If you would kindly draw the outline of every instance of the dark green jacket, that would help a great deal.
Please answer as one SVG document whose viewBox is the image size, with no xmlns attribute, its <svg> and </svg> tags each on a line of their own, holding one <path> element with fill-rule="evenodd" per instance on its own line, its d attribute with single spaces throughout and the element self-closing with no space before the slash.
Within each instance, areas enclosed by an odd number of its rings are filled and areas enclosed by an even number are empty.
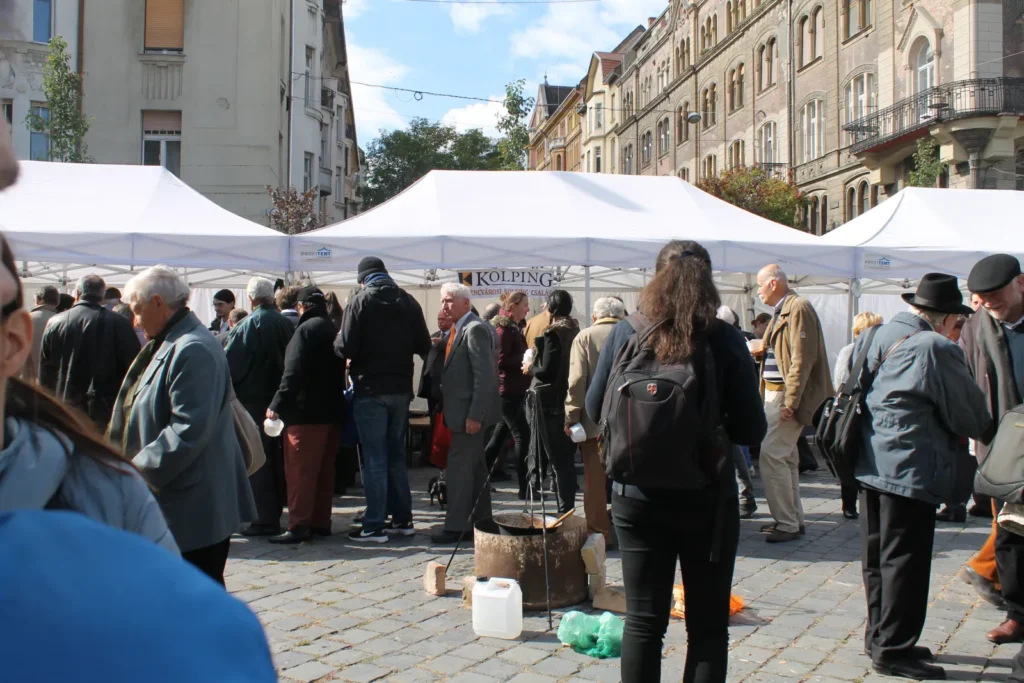
<svg viewBox="0 0 1024 683">
<path fill-rule="evenodd" d="M 271 305 L 263 305 L 232 329 L 225 349 L 236 395 L 243 405 L 258 412 L 265 412 L 279 387 L 284 369 L 285 351 L 294 332 L 293 324 Z"/>
</svg>

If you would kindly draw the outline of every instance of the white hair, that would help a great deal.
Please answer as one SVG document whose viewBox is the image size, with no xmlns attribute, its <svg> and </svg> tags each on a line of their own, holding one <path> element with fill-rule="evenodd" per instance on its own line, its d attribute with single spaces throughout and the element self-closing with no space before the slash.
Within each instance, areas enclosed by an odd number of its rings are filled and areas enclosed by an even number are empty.
<svg viewBox="0 0 1024 683">
<path fill-rule="evenodd" d="M 728 306 L 723 305 L 718 308 L 716 317 L 721 320 L 733 326 L 739 326 L 739 318 L 736 312 Z"/>
<path fill-rule="evenodd" d="M 611 297 L 603 297 L 596 300 L 593 305 L 592 314 L 596 319 L 611 318 L 621 319 L 625 317 L 625 306 L 621 300 Z"/>
<path fill-rule="evenodd" d="M 130 303 L 136 301 L 149 302 L 154 296 L 159 295 L 171 310 L 176 310 L 188 304 L 190 296 L 190 290 L 186 282 L 176 273 L 171 269 L 165 266 L 154 266 L 143 271 L 128 281 L 123 292 L 124 300 Z"/>
<path fill-rule="evenodd" d="M 273 302 L 274 292 L 274 283 L 268 279 L 263 277 L 251 277 L 247 284 L 246 291 L 248 297 L 255 302 Z"/>
<path fill-rule="evenodd" d="M 450 295 L 453 299 L 462 300 L 467 300 L 471 299 L 471 295 L 470 290 L 467 286 L 460 283 L 449 282 L 442 285 L 440 292 L 442 300 L 443 299 Z"/>
<path fill-rule="evenodd" d="M 948 316 L 955 314 L 944 313 L 936 311 L 920 309 L 911 305 L 911 312 L 927 322 L 934 328 L 943 324 Z"/>
<path fill-rule="evenodd" d="M 777 265 L 771 265 L 765 267 L 761 272 L 761 274 L 765 280 L 775 280 L 786 287 L 789 284 L 788 277 L 784 271 Z"/>
</svg>

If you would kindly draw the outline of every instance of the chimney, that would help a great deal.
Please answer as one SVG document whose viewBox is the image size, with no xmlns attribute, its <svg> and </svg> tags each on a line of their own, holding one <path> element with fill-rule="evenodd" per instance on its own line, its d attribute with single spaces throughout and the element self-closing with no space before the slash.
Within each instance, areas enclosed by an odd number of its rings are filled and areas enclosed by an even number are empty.
<svg viewBox="0 0 1024 683">
<path fill-rule="evenodd" d="M 654 24 L 657 18 L 653 17 L 649 17 L 648 22 L 648 29 L 650 29 Z"/>
</svg>

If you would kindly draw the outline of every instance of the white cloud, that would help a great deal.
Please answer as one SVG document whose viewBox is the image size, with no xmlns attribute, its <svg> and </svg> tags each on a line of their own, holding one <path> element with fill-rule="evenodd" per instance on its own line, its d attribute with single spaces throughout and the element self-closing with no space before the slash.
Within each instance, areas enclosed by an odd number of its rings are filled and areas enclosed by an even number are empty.
<svg viewBox="0 0 1024 683">
<path fill-rule="evenodd" d="M 388 101 L 389 90 L 364 86 L 353 83 L 352 90 L 354 113 L 361 146 L 365 146 L 372 139 L 378 136 L 380 129 L 388 130 L 405 127 L 408 121 L 392 108 Z M 366 48 L 348 41 L 347 52 L 352 80 L 387 85 L 398 85 L 409 71 L 408 67 L 396 61 L 385 52 L 375 48 Z"/>
<path fill-rule="evenodd" d="M 500 5 L 481 5 L 453 4 L 450 11 L 452 20 L 457 32 L 476 33 L 480 31 L 485 20 L 494 16 L 506 16 L 512 14 L 511 8 Z"/>
<path fill-rule="evenodd" d="M 549 83 L 553 85 L 576 85 L 586 74 L 589 63 L 589 58 L 586 63 L 582 64 L 576 63 L 559 63 L 546 68 L 544 72 L 547 76 Z"/>
<path fill-rule="evenodd" d="M 369 0 L 343 0 L 342 12 L 345 19 L 354 19 L 363 13 L 367 8 L 369 4 Z"/>
<path fill-rule="evenodd" d="M 494 138 L 501 137 L 496 127 L 498 115 L 504 111 L 503 105 L 497 102 L 478 102 L 466 106 L 449 110 L 442 118 L 442 123 L 452 125 L 461 133 L 474 129 L 481 129 L 485 135 Z M 490 96 L 492 100 L 502 100 L 503 96 Z"/>
</svg>

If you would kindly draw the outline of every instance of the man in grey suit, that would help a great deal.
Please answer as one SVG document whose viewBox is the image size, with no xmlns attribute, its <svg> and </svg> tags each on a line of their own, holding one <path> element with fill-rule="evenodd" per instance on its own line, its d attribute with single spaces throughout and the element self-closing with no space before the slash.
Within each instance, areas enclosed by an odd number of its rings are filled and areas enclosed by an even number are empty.
<svg viewBox="0 0 1024 683">
<path fill-rule="evenodd" d="M 441 382 L 444 419 L 452 434 L 446 479 L 448 507 L 443 531 L 430 539 L 436 544 L 456 543 L 463 531 L 471 543 L 473 523 L 491 517 L 491 498 L 486 486 L 487 474 L 484 455 L 486 428 L 496 422 L 500 414 L 500 401 L 498 387 L 497 363 L 489 325 L 471 312 L 470 291 L 465 285 L 448 283 L 441 288 L 442 308 L 455 323 L 445 343 L 445 362 Z M 479 504 L 473 509 L 478 496 Z"/>
</svg>

